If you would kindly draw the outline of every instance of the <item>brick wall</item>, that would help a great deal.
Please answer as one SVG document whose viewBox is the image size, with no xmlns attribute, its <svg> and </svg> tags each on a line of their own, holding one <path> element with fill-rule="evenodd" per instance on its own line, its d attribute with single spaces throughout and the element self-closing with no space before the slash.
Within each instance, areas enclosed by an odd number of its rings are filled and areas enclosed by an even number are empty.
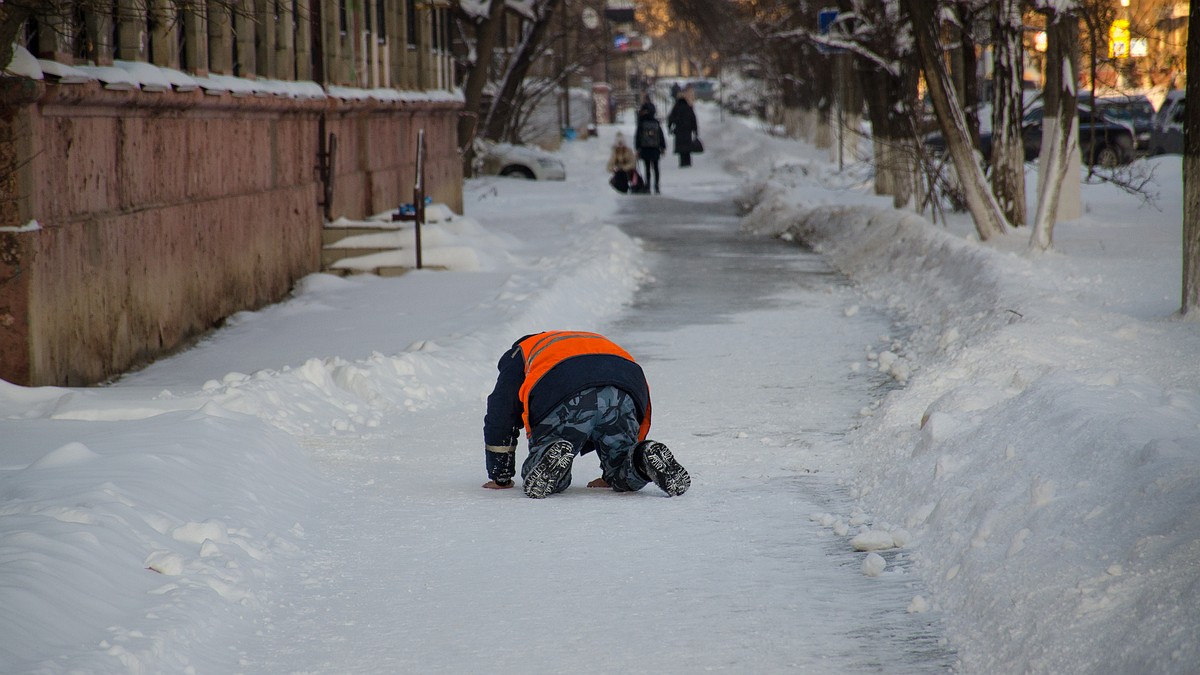
<svg viewBox="0 0 1200 675">
<path fill-rule="evenodd" d="M 8 177 L 0 181 L 0 261 L 0 379 L 23 385 L 79 385 L 97 383 L 184 345 L 236 311 L 254 309 L 284 298 L 298 278 L 319 270 L 322 188 L 316 173 L 319 119 L 325 114 L 327 131 L 338 135 L 333 216 L 364 217 L 412 200 L 417 128 L 426 128 L 428 188 L 433 198 L 461 211 L 462 174 L 454 139 L 459 103 L 313 100 L 186 93 L 113 92 L 93 83 L 84 85 L 45 85 L 37 101 L 0 101 L 0 164 L 8 157 Z M 36 219 L 41 229 L 12 232 Z"/>
</svg>

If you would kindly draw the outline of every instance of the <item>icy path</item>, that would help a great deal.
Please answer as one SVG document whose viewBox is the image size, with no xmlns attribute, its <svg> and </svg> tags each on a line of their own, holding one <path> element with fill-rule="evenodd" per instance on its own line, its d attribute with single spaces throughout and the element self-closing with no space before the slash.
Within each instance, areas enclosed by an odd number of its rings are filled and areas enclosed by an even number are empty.
<svg viewBox="0 0 1200 675">
<path fill-rule="evenodd" d="M 606 331 L 640 357 L 650 378 L 656 411 L 653 437 L 667 442 L 693 474 L 692 491 L 670 500 L 652 488 L 627 496 L 582 487 L 598 473 L 591 456 L 576 462 L 574 487 L 564 494 L 534 502 L 518 491 L 483 491 L 482 450 L 476 449 L 483 402 L 450 406 L 381 428 L 375 439 L 307 439 L 314 458 L 339 488 L 307 539 L 316 549 L 277 603 L 262 631 L 239 646 L 245 673 L 780 672 L 932 672 L 944 670 L 951 658 L 938 649 L 934 616 L 905 613 L 915 591 L 901 554 L 891 555 L 888 573 L 872 579 L 858 571 L 863 557 L 808 519 L 811 512 L 851 511 L 836 483 L 838 440 L 881 382 L 850 367 L 889 328 L 882 317 L 857 309 L 855 296 L 816 257 L 780 243 L 739 237 L 727 199 L 696 205 L 661 197 L 644 199 L 623 225 L 651 249 L 654 280 Z"/>
</svg>

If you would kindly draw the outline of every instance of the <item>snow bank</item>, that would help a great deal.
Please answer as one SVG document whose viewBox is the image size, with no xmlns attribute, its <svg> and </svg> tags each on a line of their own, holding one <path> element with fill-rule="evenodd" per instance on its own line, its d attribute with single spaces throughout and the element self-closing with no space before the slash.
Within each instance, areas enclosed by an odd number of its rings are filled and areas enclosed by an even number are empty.
<svg viewBox="0 0 1200 675">
<path fill-rule="evenodd" d="M 126 672 L 205 671 L 222 662 L 205 663 L 186 659 L 220 651 L 224 636 L 247 625 L 245 616 L 269 600 L 259 592 L 285 557 L 292 556 L 303 533 L 295 524 L 312 507 L 305 495 L 319 494 L 319 484 L 306 458 L 291 439 L 251 418 L 206 405 L 200 411 L 171 413 L 129 422 L 107 422 L 83 435 L 81 423 L 58 423 L 57 432 L 65 439 L 85 435 L 89 440 L 47 444 L 44 422 L 34 414 L 20 422 L 5 422 L 4 472 L 0 473 L 0 606 L 0 660 L 7 672 L 108 672 L 115 660 Z M 6 403 L 22 390 L 0 382 Z M 129 626 L 130 617 L 146 617 L 135 627 Z"/>
<path fill-rule="evenodd" d="M 965 227 L 936 227 L 918 215 L 870 206 L 862 198 L 825 206 L 805 192 L 821 180 L 776 167 L 752 180 L 745 200 L 756 205 L 743 221 L 746 229 L 800 241 L 820 251 L 875 301 L 892 309 L 909 331 L 902 348 L 914 371 L 905 388 L 889 394 L 850 440 L 858 465 L 852 488 L 872 517 L 901 524 L 914 533 L 914 553 L 934 604 L 945 611 L 964 672 L 1191 672 L 1200 660 L 1200 608 L 1194 602 L 1200 576 L 1200 372 L 1193 361 L 1200 348 L 1196 326 L 1165 315 L 1146 318 L 1115 310 L 1130 305 L 1119 286 L 1097 289 L 1100 274 L 1116 274 L 1131 256 L 1141 254 L 1138 238 L 1177 236 L 1179 222 L 1170 218 L 1104 234 L 1116 260 L 1086 276 L 1063 254 L 1036 256 L 1024 252 L 1024 233 L 981 245 Z M 887 532 L 854 533 L 860 551 L 886 547 Z M 1138 261 L 1144 271 L 1162 264 L 1161 249 Z M 1092 222 L 1059 225 L 1064 237 Z M 878 573 L 880 561 L 864 562 L 864 574 Z"/>
</svg>

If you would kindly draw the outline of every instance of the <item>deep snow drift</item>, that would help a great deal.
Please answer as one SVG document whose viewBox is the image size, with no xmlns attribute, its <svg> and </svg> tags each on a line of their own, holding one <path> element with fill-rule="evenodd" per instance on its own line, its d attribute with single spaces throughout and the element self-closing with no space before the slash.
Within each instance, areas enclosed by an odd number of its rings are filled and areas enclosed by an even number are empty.
<svg viewBox="0 0 1200 675">
<path fill-rule="evenodd" d="M 795 515 L 864 549 L 901 545 L 915 562 L 929 593 L 912 599 L 909 611 L 941 610 L 961 672 L 1192 672 L 1200 659 L 1200 570 L 1200 324 L 1173 318 L 1179 294 L 1180 186 L 1178 157 L 1154 158 L 1161 211 L 1106 186 L 1084 186 L 1087 217 L 1057 226 L 1055 252 L 1034 257 L 1024 251 L 1024 232 L 981 245 L 961 217 L 945 227 L 891 209 L 870 193 L 860 164 L 836 174 L 824 154 L 701 106 L 707 163 L 723 162 L 756 208 L 744 221 L 748 229 L 809 242 L 858 284 L 861 306 L 888 307 L 912 332 L 863 345 L 861 367 L 890 373 L 898 388 L 862 412 L 862 427 L 826 454 L 860 502 L 856 509 Z M 198 347 L 105 389 L 22 388 L 0 382 L 0 670 L 7 672 L 224 672 L 232 666 L 225 645 L 266 611 L 267 587 L 304 560 L 306 524 L 328 488 L 303 440 L 316 436 L 353 440 L 405 416 L 415 428 L 429 410 L 479 401 L 491 384 L 495 357 L 515 336 L 549 325 L 593 325 L 618 312 L 647 274 L 638 243 L 603 222 L 618 197 L 605 188 L 559 195 L 539 189 L 537 200 L 559 199 L 560 221 L 532 223 L 530 193 L 506 183 L 502 191 L 475 183 L 466 218 L 435 233 L 469 274 L 413 273 L 397 281 L 312 275 L 287 303 L 237 317 Z M 566 148 L 569 174 L 602 165 L 607 149 L 595 140 Z M 397 352 L 341 350 L 354 331 L 386 336 Z M 862 574 L 879 574 L 880 560 L 864 553 Z M 363 310 L 348 299 L 375 298 Z"/>
</svg>

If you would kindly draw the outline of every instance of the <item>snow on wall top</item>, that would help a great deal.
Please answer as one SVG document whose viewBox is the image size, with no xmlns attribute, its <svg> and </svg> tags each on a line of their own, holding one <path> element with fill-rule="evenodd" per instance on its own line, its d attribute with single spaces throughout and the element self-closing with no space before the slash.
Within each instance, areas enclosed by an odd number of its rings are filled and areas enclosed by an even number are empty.
<svg viewBox="0 0 1200 675">
<path fill-rule="evenodd" d="M 404 90 L 388 88 L 357 88 L 331 85 L 324 87 L 313 81 L 293 81 L 264 78 L 251 79 L 224 75 L 193 76 L 178 70 L 141 62 L 115 60 L 112 66 L 73 66 L 46 59 L 38 59 L 22 46 L 15 46 L 12 60 L 3 70 L 7 74 L 42 80 L 48 77 L 58 84 L 79 84 L 94 81 L 102 83 L 105 88 L 117 90 L 138 90 L 150 92 L 189 91 L 200 89 L 215 95 L 228 93 L 236 97 L 254 96 L 258 97 L 273 96 L 302 100 L 332 98 L 344 100 L 373 100 L 394 102 L 447 101 L 463 101 L 461 90 Z"/>
</svg>

